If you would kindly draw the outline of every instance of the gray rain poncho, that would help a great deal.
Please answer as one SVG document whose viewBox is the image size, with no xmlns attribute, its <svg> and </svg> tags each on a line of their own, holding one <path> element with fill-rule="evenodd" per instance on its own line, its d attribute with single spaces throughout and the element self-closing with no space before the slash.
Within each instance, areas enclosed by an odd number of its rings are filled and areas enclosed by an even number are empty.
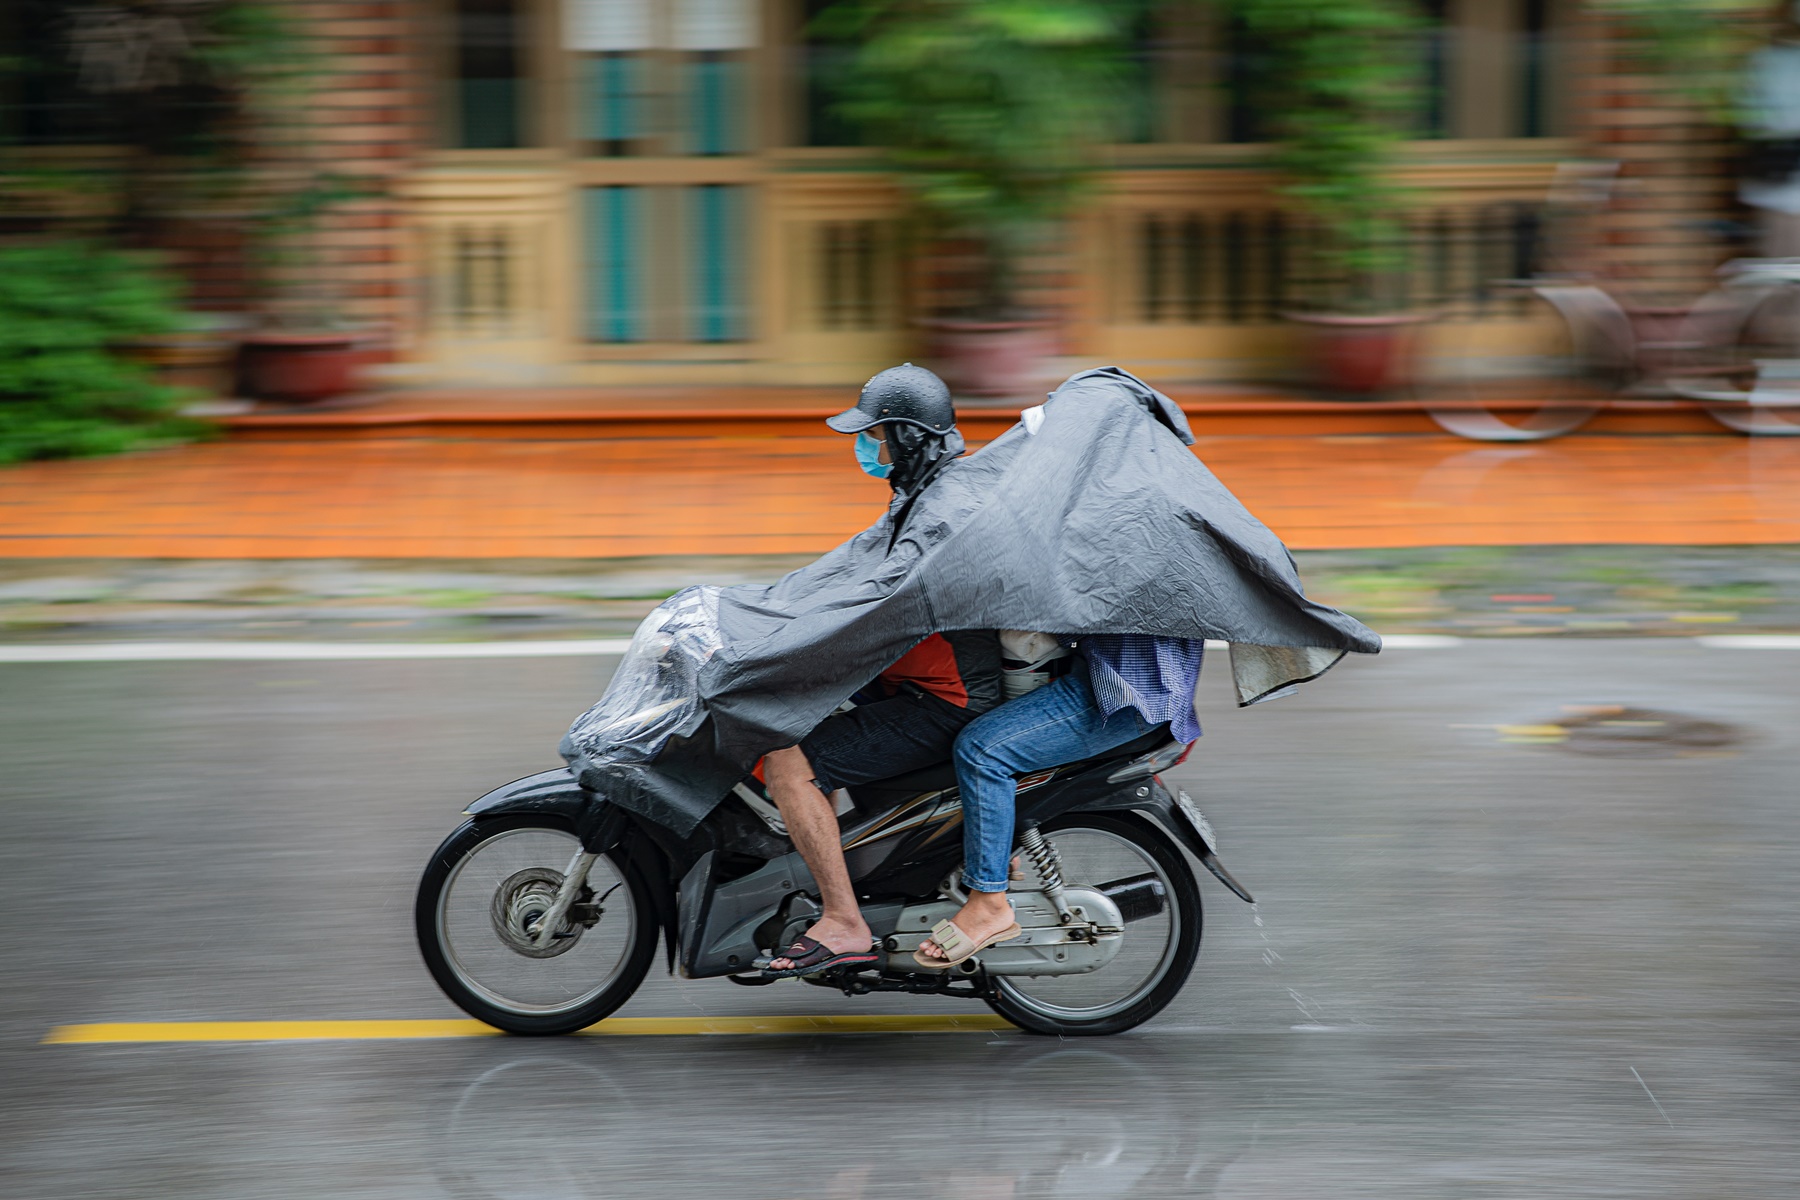
<svg viewBox="0 0 1800 1200">
<path fill-rule="evenodd" d="M 1118 367 L 1075 374 L 1019 424 L 978 452 L 950 463 L 918 495 L 901 495 L 875 525 L 775 584 L 686 588 L 646 617 L 600 703 L 576 720 L 559 748 L 584 786 L 684 837 L 767 751 L 795 744 L 850 695 L 929 634 L 956 629 L 1031 629 L 1063 634 L 1134 633 L 1229 642 L 1239 702 L 1248 705 L 1323 673 L 1347 652 L 1378 653 L 1380 638 L 1349 615 L 1306 599 L 1289 551 L 1194 457 L 1187 419 L 1172 401 Z"/>
</svg>

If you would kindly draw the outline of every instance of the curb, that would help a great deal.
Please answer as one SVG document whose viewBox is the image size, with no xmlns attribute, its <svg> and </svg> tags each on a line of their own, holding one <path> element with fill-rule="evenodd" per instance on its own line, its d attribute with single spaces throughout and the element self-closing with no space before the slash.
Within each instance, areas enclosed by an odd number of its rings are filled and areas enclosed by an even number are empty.
<svg viewBox="0 0 1800 1200">
<path fill-rule="evenodd" d="M 381 411 L 367 407 L 313 412 L 248 413 L 219 418 L 219 425 L 238 440 L 320 440 L 444 437 L 544 440 L 600 440 L 646 438 L 828 436 L 821 423 L 842 405 L 697 406 L 640 404 L 553 409 L 531 408 L 532 393 L 481 393 L 485 407 Z M 1320 436 L 1370 434 L 1424 434 L 1452 437 L 1429 416 L 1429 406 L 1419 400 L 1337 400 L 1249 394 L 1204 399 L 1174 391 L 1197 436 Z M 1691 400 L 1616 400 L 1585 425 L 1581 433 L 1702 434 L 1736 437 L 1707 416 L 1703 405 Z M 966 406 L 959 410 L 959 425 L 970 442 L 990 441 L 1017 423 L 1017 406 L 989 408 Z"/>
</svg>

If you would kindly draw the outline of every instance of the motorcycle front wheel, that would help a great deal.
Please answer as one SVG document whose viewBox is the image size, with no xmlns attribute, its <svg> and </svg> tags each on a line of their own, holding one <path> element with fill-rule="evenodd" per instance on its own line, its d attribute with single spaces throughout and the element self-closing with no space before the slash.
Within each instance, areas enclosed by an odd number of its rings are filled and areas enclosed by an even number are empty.
<svg viewBox="0 0 1800 1200">
<path fill-rule="evenodd" d="M 1071 886 L 1099 886 L 1149 875 L 1162 885 L 1163 909 L 1127 922 L 1124 945 L 1113 960 L 1092 973 L 1049 977 L 1007 976 L 994 979 L 995 995 L 987 1002 L 994 1011 L 1030 1033 L 1065 1036 L 1109 1035 L 1135 1028 L 1167 1007 L 1185 983 L 1197 957 L 1202 935 L 1202 909 L 1198 886 L 1182 852 L 1166 832 L 1140 816 L 1073 813 L 1046 824 L 1042 831 L 1061 856 L 1063 881 Z"/>
<path fill-rule="evenodd" d="M 415 927 L 422 955 L 433 978 L 456 1005 L 471 1016 L 512 1034 L 554 1035 L 574 1032 L 598 1022 L 624 1004 L 642 982 L 654 958 L 658 934 L 648 889 L 630 863 L 610 854 L 594 860 L 577 903 L 547 946 L 537 944 L 535 935 L 581 845 L 568 823 L 546 815 L 521 815 L 461 825 L 436 850 L 421 879 L 415 905 Z"/>
</svg>

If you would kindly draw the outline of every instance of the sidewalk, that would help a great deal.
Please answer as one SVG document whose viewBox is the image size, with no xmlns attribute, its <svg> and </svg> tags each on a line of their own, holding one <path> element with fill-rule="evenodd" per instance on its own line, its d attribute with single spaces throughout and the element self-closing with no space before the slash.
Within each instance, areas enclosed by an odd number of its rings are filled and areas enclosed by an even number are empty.
<svg viewBox="0 0 1800 1200">
<path fill-rule="evenodd" d="M 600 558 L 675 555 L 817 554 L 876 519 L 888 489 L 854 469 L 848 439 L 828 435 L 552 441 L 516 439 L 362 439 L 343 441 L 226 441 L 96 460 L 29 464 L 0 470 L 0 558 Z M 1195 450 L 1256 514 L 1294 547 L 1303 549 L 1596 544 L 1742 545 L 1800 542 L 1800 439 L 1750 439 L 1727 435 L 1581 435 L 1536 445 L 1497 446 L 1422 433 L 1309 436 L 1203 436 Z"/>
</svg>

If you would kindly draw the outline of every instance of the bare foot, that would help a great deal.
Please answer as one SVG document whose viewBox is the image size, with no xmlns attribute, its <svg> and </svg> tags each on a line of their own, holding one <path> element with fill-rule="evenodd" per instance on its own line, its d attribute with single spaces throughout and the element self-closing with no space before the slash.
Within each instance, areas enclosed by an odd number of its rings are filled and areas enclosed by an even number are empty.
<svg viewBox="0 0 1800 1200">
<path fill-rule="evenodd" d="M 1004 930 L 1015 922 L 1015 914 L 1005 893 L 998 892 L 990 893 L 974 891 L 969 893 L 968 901 L 950 920 L 973 941 L 978 942 Z M 928 959 L 946 960 L 949 956 L 935 940 L 928 938 L 920 944 L 919 953 Z"/>
<path fill-rule="evenodd" d="M 867 950 L 873 941 L 871 931 L 859 914 L 855 921 L 851 922 L 836 918 L 822 918 L 806 931 L 806 935 L 821 943 L 835 953 L 847 953 Z M 777 971 L 792 969 L 796 964 L 785 956 L 770 961 L 769 969 Z"/>
</svg>

